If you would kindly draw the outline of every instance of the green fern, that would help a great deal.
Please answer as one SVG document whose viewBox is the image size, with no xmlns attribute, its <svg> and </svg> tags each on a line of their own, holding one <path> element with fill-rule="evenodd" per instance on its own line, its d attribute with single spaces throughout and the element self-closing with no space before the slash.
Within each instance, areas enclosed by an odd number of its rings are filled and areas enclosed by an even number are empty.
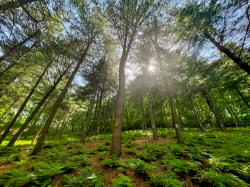
<svg viewBox="0 0 250 187">
<path fill-rule="evenodd" d="M 130 183 L 134 180 L 130 178 L 131 177 L 126 176 L 123 174 L 118 174 L 119 177 L 115 179 L 112 180 L 113 186 L 114 187 L 132 187 L 134 186 Z"/>
<path fill-rule="evenodd" d="M 230 187 L 234 186 L 241 187 L 246 187 L 250 186 L 243 181 L 238 178 L 234 175 L 229 173 L 219 173 L 215 171 L 207 171 L 209 172 L 205 172 L 203 176 L 203 179 L 207 180 L 208 182 L 217 187 Z"/>
</svg>

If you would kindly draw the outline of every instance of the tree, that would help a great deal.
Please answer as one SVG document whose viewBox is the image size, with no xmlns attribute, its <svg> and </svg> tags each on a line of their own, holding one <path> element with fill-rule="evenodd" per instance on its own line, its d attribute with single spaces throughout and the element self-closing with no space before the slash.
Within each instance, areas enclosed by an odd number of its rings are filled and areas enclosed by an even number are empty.
<svg viewBox="0 0 250 187">
<path fill-rule="evenodd" d="M 193 44 L 200 47 L 204 44 L 206 40 L 210 41 L 219 51 L 223 53 L 227 56 L 236 64 L 242 69 L 250 75 L 250 65 L 248 64 L 249 52 L 247 52 L 247 42 L 249 42 L 249 30 L 250 26 L 249 17 L 249 6 L 247 1 L 222 1 L 210 0 L 209 2 L 205 1 L 195 1 L 190 1 L 182 7 L 178 8 L 172 12 L 174 17 L 175 23 L 175 30 L 177 34 L 178 39 L 182 40 L 182 39 L 186 40 L 187 38 Z M 241 8 L 241 12 L 237 11 Z"/>
<path fill-rule="evenodd" d="M 35 84 L 26 98 L 20 107 L 18 111 L 10 122 L 6 127 L 3 133 L 1 134 L 0 139 L 0 144 L 1 144 L 3 140 L 4 140 L 11 128 L 14 124 L 17 119 L 23 110 L 30 98 L 35 91 L 35 90 L 42 79 L 44 75 L 52 63 L 53 61 L 52 59 L 47 65 L 43 72 L 40 76 Z"/>
<path fill-rule="evenodd" d="M 113 132 L 110 155 L 121 156 L 121 142 L 122 120 L 122 116 L 125 100 L 126 95 L 125 84 L 125 65 L 127 61 L 129 53 L 132 47 L 132 44 L 138 32 L 143 25 L 149 18 L 158 8 L 160 4 L 159 2 L 152 0 L 147 1 L 127 0 L 116 1 L 112 0 L 113 1 L 108 1 L 106 8 L 107 15 L 106 16 L 107 20 L 112 24 L 117 33 L 119 41 L 122 47 L 121 51 L 121 56 L 119 64 L 119 86 L 117 96 L 115 113 L 114 118 Z"/>
</svg>

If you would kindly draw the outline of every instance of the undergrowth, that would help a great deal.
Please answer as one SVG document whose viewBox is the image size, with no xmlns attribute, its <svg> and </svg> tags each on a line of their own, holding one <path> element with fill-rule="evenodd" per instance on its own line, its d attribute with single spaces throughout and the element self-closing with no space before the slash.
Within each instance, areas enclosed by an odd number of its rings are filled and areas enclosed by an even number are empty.
<svg viewBox="0 0 250 187">
<path fill-rule="evenodd" d="M 183 133 L 183 137 L 186 143 L 185 145 L 177 145 L 175 138 L 174 129 L 158 129 L 160 140 L 157 142 L 146 141 L 142 144 L 137 144 L 137 139 L 142 139 L 151 135 L 151 131 L 128 131 L 123 133 L 123 155 L 119 158 L 109 156 L 111 138 L 110 134 L 88 137 L 86 142 L 98 141 L 95 149 L 85 149 L 82 144 L 78 143 L 78 139 L 70 136 L 59 141 L 48 141 L 39 155 L 29 156 L 33 147 L 29 144 L 20 144 L 12 148 L 0 147 L 0 186 L 6 187 L 37 186 L 51 186 L 56 178 L 56 176 L 61 176 L 60 185 L 65 186 L 106 186 L 111 185 L 116 187 L 125 186 L 135 186 L 134 183 L 140 179 L 146 182 L 152 186 L 161 187 L 195 186 L 206 187 L 214 186 L 217 187 L 245 187 L 249 186 L 250 180 L 250 132 L 248 129 L 236 128 L 230 129 L 225 133 L 214 130 L 209 130 L 205 133 L 201 133 L 197 130 L 189 129 Z M 95 172 L 91 158 L 97 156 L 100 168 Z M 107 184 L 107 177 L 113 173 L 118 173 L 110 178 Z M 174 141 L 164 141 L 171 138 Z M 134 175 L 127 175 L 133 171 Z"/>
</svg>

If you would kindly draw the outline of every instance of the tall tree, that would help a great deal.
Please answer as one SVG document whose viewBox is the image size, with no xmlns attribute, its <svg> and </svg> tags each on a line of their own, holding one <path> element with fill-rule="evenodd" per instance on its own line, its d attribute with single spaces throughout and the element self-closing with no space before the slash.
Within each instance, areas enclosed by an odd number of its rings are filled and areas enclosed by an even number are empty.
<svg viewBox="0 0 250 187">
<path fill-rule="evenodd" d="M 160 4 L 159 1 L 150 0 L 146 1 L 128 0 L 124 0 L 118 1 L 112 0 L 108 2 L 106 8 L 107 15 L 105 15 L 108 20 L 113 26 L 117 33 L 120 44 L 121 42 L 122 49 L 121 56 L 119 64 L 119 86 L 117 96 L 115 113 L 114 118 L 113 132 L 110 155 L 114 155 L 119 156 L 121 155 L 121 143 L 122 121 L 122 115 L 125 102 L 126 93 L 125 86 L 125 67 L 128 57 L 130 51 L 132 47 L 132 44 L 136 36 L 136 35 L 143 25 L 149 18 L 158 8 Z"/>
<path fill-rule="evenodd" d="M 4 140 L 11 128 L 14 124 L 17 119 L 23 110 L 30 98 L 32 96 L 36 89 L 38 85 L 42 79 L 44 75 L 52 63 L 53 61 L 52 59 L 47 65 L 46 67 L 40 76 L 35 84 L 26 98 L 20 107 L 18 111 L 13 118 L 9 124 L 8 123 L 3 133 L 1 134 L 0 139 L 0 144 L 1 144 L 3 140 Z"/>
</svg>

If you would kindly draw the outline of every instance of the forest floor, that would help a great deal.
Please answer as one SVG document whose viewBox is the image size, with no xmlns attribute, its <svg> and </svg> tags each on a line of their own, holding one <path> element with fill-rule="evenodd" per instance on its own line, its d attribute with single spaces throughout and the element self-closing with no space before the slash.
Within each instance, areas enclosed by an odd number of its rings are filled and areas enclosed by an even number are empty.
<svg viewBox="0 0 250 187">
<path fill-rule="evenodd" d="M 79 137 L 72 137 L 72 134 L 68 134 L 66 138 L 60 141 L 54 140 L 48 141 L 41 152 L 37 155 L 30 156 L 33 146 L 29 141 L 20 140 L 16 147 L 10 148 L 4 147 L 7 141 L 0 148 L 0 186 L 6 187 L 45 186 L 70 186 L 74 187 L 81 186 L 130 187 L 148 187 L 152 186 L 161 187 L 167 186 L 172 187 L 184 186 L 189 187 L 241 187 L 250 186 L 250 129 L 237 128 L 233 128 L 224 133 L 216 130 L 209 130 L 205 133 L 201 133 L 193 129 L 183 132 L 183 137 L 185 141 L 186 145 L 177 145 L 173 129 L 158 129 L 159 140 L 152 140 L 152 136 L 150 131 L 141 131 L 139 130 L 123 132 L 122 145 L 122 155 L 118 158 L 109 156 L 111 138 L 110 134 L 88 137 L 87 141 L 84 145 L 79 143 Z"/>
</svg>

